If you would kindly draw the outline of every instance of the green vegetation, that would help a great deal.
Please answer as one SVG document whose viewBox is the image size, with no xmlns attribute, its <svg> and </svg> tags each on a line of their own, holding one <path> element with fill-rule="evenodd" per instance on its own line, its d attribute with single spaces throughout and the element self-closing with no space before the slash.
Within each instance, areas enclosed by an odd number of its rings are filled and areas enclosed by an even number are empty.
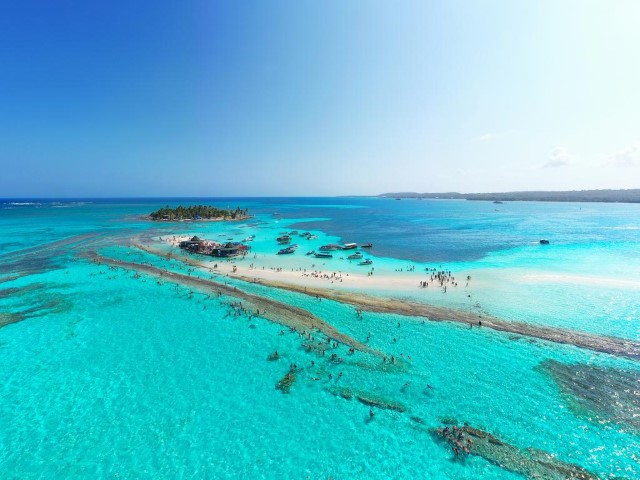
<svg viewBox="0 0 640 480">
<path fill-rule="evenodd" d="M 381 194 L 380 197 L 393 198 L 458 199 L 493 201 L 540 201 L 563 202 L 609 202 L 632 203 L 640 203 L 640 189 L 629 189 L 625 190 L 592 190 L 570 191 L 528 191 L 493 193 L 459 193 L 455 192 L 431 193 L 402 192 Z"/>
<path fill-rule="evenodd" d="M 155 221 L 160 220 L 170 220 L 168 221 L 185 220 L 214 219 L 242 219 L 248 217 L 248 209 L 242 209 L 238 207 L 234 210 L 219 209 L 213 206 L 198 205 L 194 206 L 180 206 L 173 208 L 167 206 L 151 213 L 150 218 Z"/>
</svg>

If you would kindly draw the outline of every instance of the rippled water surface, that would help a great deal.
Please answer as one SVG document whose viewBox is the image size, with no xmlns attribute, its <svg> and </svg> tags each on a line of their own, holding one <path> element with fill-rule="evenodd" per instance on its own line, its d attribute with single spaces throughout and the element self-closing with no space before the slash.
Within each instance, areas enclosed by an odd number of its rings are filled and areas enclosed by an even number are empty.
<svg viewBox="0 0 640 480">
<path fill-rule="evenodd" d="M 578 466 L 595 478 L 640 478 L 640 439 L 636 416 L 640 403 L 640 362 L 565 345 L 453 323 L 369 312 L 357 316 L 353 306 L 218 276 L 213 279 L 269 300 L 297 306 L 384 355 L 399 359 L 393 368 L 375 355 L 330 342 L 325 355 L 304 346 L 326 338 L 316 331 L 312 341 L 261 315 L 239 314 L 234 295 L 219 295 L 156 277 L 92 262 L 87 254 L 95 252 L 116 260 L 147 263 L 208 280 L 210 275 L 135 249 L 131 244 L 176 235 L 239 240 L 255 234 L 250 257 L 236 262 L 242 272 L 252 263 L 297 268 L 320 268 L 305 252 L 331 242 L 372 242 L 375 274 L 389 281 L 370 294 L 405 298 L 513 320 L 638 341 L 640 337 L 640 204 L 510 203 L 362 198 L 272 198 L 268 199 L 0 200 L 0 477 L 6 478 L 354 478 L 515 479 L 533 475 L 536 465 L 523 465 L 533 448 L 550 454 L 560 463 Z M 255 217 L 242 222 L 150 223 L 141 217 L 160 206 L 204 202 L 223 207 L 247 207 Z M 490 449 L 456 457 L 450 446 L 433 435 L 436 428 L 466 423 L 505 442 L 503 462 Z M 299 239 L 300 251 L 286 258 L 276 257 L 278 233 L 294 230 L 316 233 L 318 240 Z M 427 268 L 451 270 L 461 284 L 446 293 L 437 288 L 418 289 L 418 282 L 428 278 Z M 321 266 L 325 271 L 361 272 L 363 268 L 336 255 Z M 297 368 L 288 394 L 275 387 L 294 363 Z M 394 279 L 412 280 L 402 289 L 394 288 Z"/>
</svg>

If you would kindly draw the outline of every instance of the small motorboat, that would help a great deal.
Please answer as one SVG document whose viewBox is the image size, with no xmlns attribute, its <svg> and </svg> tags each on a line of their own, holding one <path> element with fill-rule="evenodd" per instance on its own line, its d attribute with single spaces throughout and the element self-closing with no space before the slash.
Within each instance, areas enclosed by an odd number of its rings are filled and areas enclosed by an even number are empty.
<svg viewBox="0 0 640 480">
<path fill-rule="evenodd" d="M 327 244 L 329 245 L 324 245 L 319 248 L 319 250 L 324 251 L 330 251 L 337 250 L 341 249 L 341 246 L 336 244 Z"/>
<path fill-rule="evenodd" d="M 317 258 L 333 258 L 333 255 L 329 253 L 319 252 L 317 253 L 316 253 L 313 255 Z"/>
<path fill-rule="evenodd" d="M 306 255 L 314 255 L 316 254 L 315 250 L 314 250 L 307 252 Z"/>
<path fill-rule="evenodd" d="M 296 250 L 298 247 L 298 245 L 291 245 L 291 246 L 284 248 L 278 251 L 277 255 L 289 254 L 293 254 Z"/>
<path fill-rule="evenodd" d="M 372 243 L 366 243 L 361 245 L 361 248 L 371 248 L 373 247 Z"/>
<path fill-rule="evenodd" d="M 543 239 L 542 239 L 538 242 L 543 245 L 548 245 L 550 244 L 549 240 Z"/>
<path fill-rule="evenodd" d="M 353 254 L 352 254 L 347 257 L 349 260 L 362 259 L 363 257 L 361 252 L 357 252 Z"/>
<path fill-rule="evenodd" d="M 368 259 L 365 260 L 359 263 L 359 265 L 370 265 L 374 262 L 372 260 Z"/>
</svg>

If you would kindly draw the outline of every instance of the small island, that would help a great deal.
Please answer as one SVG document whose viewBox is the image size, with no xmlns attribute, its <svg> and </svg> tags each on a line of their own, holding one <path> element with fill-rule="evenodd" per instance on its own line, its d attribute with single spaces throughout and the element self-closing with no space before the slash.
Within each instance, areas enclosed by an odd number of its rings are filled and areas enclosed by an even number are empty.
<svg viewBox="0 0 640 480">
<path fill-rule="evenodd" d="M 225 209 L 220 209 L 214 206 L 198 205 L 193 206 L 178 206 L 174 208 L 167 206 L 149 214 L 149 218 L 154 221 L 182 221 L 189 220 L 193 221 L 206 220 L 241 220 L 249 218 L 248 209 L 242 209 L 238 206 L 235 210 Z"/>
</svg>

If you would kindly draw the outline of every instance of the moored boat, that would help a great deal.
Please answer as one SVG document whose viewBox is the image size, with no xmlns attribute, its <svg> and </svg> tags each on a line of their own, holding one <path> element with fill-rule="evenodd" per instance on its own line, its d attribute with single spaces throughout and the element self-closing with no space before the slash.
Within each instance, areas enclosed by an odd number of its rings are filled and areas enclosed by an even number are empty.
<svg viewBox="0 0 640 480">
<path fill-rule="evenodd" d="M 370 265 L 374 262 L 372 260 L 368 259 L 365 260 L 359 263 L 359 265 Z"/>
<path fill-rule="evenodd" d="M 282 235 L 276 239 L 278 243 L 285 244 L 290 242 L 291 241 L 291 237 L 288 235 Z"/>
<path fill-rule="evenodd" d="M 336 244 L 327 244 L 329 245 L 324 245 L 319 248 L 319 250 L 324 251 L 331 251 L 341 249 L 341 246 Z"/>
<path fill-rule="evenodd" d="M 298 247 L 298 245 L 291 245 L 291 246 L 284 248 L 278 251 L 277 255 L 289 254 L 293 254 L 296 250 Z"/>
<path fill-rule="evenodd" d="M 360 259 L 364 258 L 363 257 L 361 252 L 357 252 L 353 254 L 352 254 L 347 257 L 349 260 Z"/>
<path fill-rule="evenodd" d="M 313 255 L 317 258 L 333 258 L 333 255 L 329 253 L 318 252 Z"/>
<path fill-rule="evenodd" d="M 342 249 L 345 250 L 355 249 L 357 248 L 357 244 L 355 243 L 347 243 L 342 246 Z"/>
<path fill-rule="evenodd" d="M 371 248 L 373 247 L 372 243 L 366 243 L 361 245 L 361 248 Z"/>
</svg>

